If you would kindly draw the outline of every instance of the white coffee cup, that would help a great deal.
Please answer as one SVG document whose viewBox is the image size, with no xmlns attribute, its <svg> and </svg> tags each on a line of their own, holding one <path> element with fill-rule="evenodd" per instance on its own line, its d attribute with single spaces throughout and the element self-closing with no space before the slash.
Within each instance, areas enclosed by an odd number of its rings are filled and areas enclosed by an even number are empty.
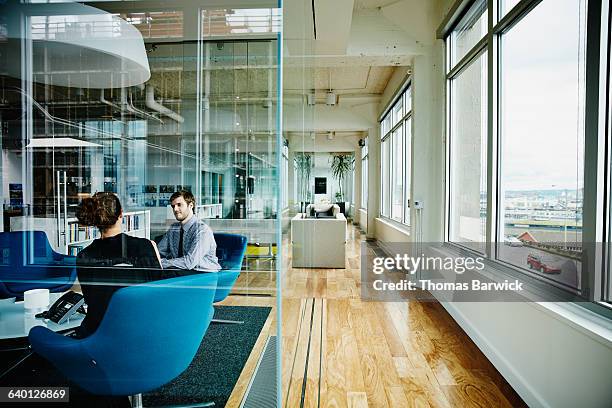
<svg viewBox="0 0 612 408">
<path fill-rule="evenodd" d="M 48 289 L 32 289 L 24 292 L 24 309 L 28 312 L 32 313 L 36 313 L 45 310 L 49 304 L 50 300 L 50 295 Z"/>
</svg>

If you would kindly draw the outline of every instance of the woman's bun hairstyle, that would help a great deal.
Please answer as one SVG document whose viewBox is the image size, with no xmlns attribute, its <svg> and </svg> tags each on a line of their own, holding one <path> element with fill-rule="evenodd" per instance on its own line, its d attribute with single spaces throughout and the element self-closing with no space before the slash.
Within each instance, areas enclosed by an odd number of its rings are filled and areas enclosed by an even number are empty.
<svg viewBox="0 0 612 408">
<path fill-rule="evenodd" d="M 108 192 L 99 192 L 88 198 L 84 198 L 78 207 L 76 212 L 76 216 L 80 225 L 87 226 L 95 226 L 103 230 L 115 224 L 120 216 L 122 210 L 120 201 L 115 194 Z"/>
</svg>

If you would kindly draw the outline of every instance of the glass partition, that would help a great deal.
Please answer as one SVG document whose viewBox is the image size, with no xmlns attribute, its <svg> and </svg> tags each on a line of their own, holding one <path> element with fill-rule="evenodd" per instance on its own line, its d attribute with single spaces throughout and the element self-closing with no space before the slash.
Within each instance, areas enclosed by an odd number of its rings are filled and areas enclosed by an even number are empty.
<svg viewBox="0 0 612 408">
<path fill-rule="evenodd" d="M 18 298 L 28 289 L 50 288 L 52 301 L 68 290 L 84 293 L 90 316 L 97 311 L 92 292 L 203 272 L 203 253 L 223 271 L 214 294 L 215 316 L 228 321 L 230 315 L 247 325 L 259 322 L 253 338 L 236 340 L 260 351 L 275 329 L 278 262 L 280 243 L 280 153 L 279 82 L 281 10 L 275 6 L 245 9 L 207 9 L 207 2 L 177 1 L 164 6 L 143 2 L 58 2 L 54 4 L 33 1 L 0 6 L 0 99 L 1 169 L 3 193 L 0 278 L 1 298 Z M 181 219 L 183 213 L 172 207 L 171 196 L 181 190 L 188 207 L 192 193 L 194 216 Z M 110 255 L 103 251 L 90 264 L 93 254 L 118 236 L 125 245 Z M 82 215 L 88 202 L 97 209 L 89 224 Z M 211 397 L 217 405 L 224 406 L 231 390 Z M 31 316 L 33 324 L 61 330 L 66 326 L 56 326 Z M 121 204 L 103 204 L 100 197 L 116 197 Z M 250 295 L 257 295 L 258 308 L 250 308 Z M 6 314 L 0 314 L 0 332 L 7 325 Z M 145 405 L 155 405 L 156 397 L 145 397 Z M 79 316 L 72 326 L 81 337 Z M 20 319 L 21 337 L 27 338 L 26 327 Z M 225 374 L 237 378 L 241 371 Z M 146 249 L 135 251 L 133 244 Z M 267 336 L 258 337 L 263 328 Z M 193 377 L 206 378 L 201 372 Z M 243 252 L 241 238 L 246 240 Z"/>
</svg>

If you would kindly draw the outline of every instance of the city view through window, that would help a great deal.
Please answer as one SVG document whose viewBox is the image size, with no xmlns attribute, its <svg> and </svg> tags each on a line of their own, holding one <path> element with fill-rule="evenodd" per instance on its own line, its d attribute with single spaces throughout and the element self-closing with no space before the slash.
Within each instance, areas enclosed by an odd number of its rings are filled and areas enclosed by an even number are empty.
<svg viewBox="0 0 612 408">
<path fill-rule="evenodd" d="M 514 24 L 500 34 L 500 62 L 491 69 L 487 63 L 487 44 L 480 41 L 486 34 L 487 2 L 475 2 L 446 41 L 450 45 L 449 62 L 450 131 L 449 144 L 449 200 L 448 239 L 539 277 L 554 282 L 571 291 L 580 291 L 582 287 L 581 276 L 583 209 L 586 22 L 586 1 L 582 0 L 541 1 L 526 14 L 517 16 Z M 490 131 L 487 121 L 488 73 L 499 80 L 498 109 L 494 116 L 500 132 L 499 147 L 495 152 L 498 167 L 492 167 L 487 147 L 497 136 Z M 488 184 L 497 188 L 491 193 L 497 210 L 488 215 Z M 497 242 L 496 253 L 487 253 L 487 241 Z M 487 222 L 491 216 L 494 229 L 487 236 Z M 471 53 L 475 57 L 464 60 L 460 58 Z M 492 174 L 496 181 L 491 184 L 487 174 Z"/>
<path fill-rule="evenodd" d="M 498 242 L 504 242 L 498 253 L 499 259 L 532 271 L 574 289 L 580 289 L 582 234 L 584 144 L 584 108 L 585 2 L 573 0 L 543 2 L 502 36 L 502 61 L 501 65 L 502 107 L 501 128 L 502 132 L 501 169 L 501 219 Z M 553 12 L 556 19 L 549 19 Z"/>
</svg>

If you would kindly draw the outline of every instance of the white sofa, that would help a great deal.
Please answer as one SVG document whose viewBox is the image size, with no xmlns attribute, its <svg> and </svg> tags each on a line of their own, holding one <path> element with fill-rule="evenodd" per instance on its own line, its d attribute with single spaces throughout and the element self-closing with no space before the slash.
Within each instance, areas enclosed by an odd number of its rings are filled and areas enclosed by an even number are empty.
<svg viewBox="0 0 612 408">
<path fill-rule="evenodd" d="M 303 213 L 295 215 L 291 222 L 292 258 L 292 266 L 296 268 L 345 268 L 346 258 L 346 242 L 347 230 L 346 219 L 342 213 L 337 213 L 335 218 L 325 218 L 319 219 L 311 217 L 305 218 Z"/>
<path fill-rule="evenodd" d="M 331 207 L 333 210 L 333 216 L 335 216 L 340 213 L 340 207 L 336 204 L 316 203 L 318 204 L 309 204 L 306 208 L 306 216 L 310 216 L 313 209 L 313 207 L 315 212 L 327 212 Z"/>
</svg>

